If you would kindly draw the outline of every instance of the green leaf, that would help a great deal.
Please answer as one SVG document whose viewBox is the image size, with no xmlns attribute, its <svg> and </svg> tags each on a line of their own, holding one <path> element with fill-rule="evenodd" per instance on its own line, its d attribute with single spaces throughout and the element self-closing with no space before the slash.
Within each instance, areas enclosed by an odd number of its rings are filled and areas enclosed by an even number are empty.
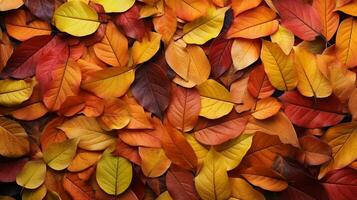
<svg viewBox="0 0 357 200">
<path fill-rule="evenodd" d="M 70 163 L 73 159 L 76 153 L 77 147 L 78 141 L 79 143 L 79 138 L 75 138 L 75 139 L 66 140 L 66 141 L 59 143 L 52 144 L 52 145 L 47 148 L 43 155 L 44 160 L 47 164 L 50 167 L 55 170 L 62 170 L 68 167 Z"/>
<path fill-rule="evenodd" d="M 21 172 L 17 175 L 16 179 L 16 183 L 21 186 L 28 189 L 35 189 L 42 185 L 45 179 L 46 173 L 46 165 L 42 160 L 38 160 L 36 161 L 30 161 L 26 163 Z"/>
</svg>

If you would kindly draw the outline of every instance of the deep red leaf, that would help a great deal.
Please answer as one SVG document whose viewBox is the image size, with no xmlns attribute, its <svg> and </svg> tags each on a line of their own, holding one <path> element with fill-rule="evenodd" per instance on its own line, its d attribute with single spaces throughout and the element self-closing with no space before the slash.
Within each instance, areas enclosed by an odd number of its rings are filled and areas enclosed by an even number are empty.
<svg viewBox="0 0 357 200">
<path fill-rule="evenodd" d="M 331 173 L 324 177 L 325 178 L 321 181 L 323 186 L 327 192 L 330 200 L 348 200 L 355 199 L 357 196 L 357 171 L 350 168 L 346 168 L 344 169 L 338 170 Z"/>
<path fill-rule="evenodd" d="M 233 42 L 233 40 L 229 40 L 224 38 L 216 38 L 212 43 L 210 47 L 208 57 L 211 64 L 211 73 L 214 78 L 218 78 L 219 77 L 223 74 L 231 67 L 233 62 L 232 60 L 231 53 L 231 49 Z"/>
<path fill-rule="evenodd" d="M 6 183 L 10 182 L 14 182 L 16 179 L 17 174 L 21 171 L 23 167 L 26 163 L 28 159 L 27 158 L 24 158 L 16 160 L 0 161 L 0 182 L 6 182 Z"/>
</svg>

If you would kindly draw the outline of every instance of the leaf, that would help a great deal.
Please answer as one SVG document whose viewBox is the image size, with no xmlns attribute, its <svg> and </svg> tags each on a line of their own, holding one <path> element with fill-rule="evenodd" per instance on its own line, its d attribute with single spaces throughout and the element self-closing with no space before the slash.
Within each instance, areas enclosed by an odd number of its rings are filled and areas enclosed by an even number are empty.
<svg viewBox="0 0 357 200">
<path fill-rule="evenodd" d="M 326 176 L 322 181 L 322 185 L 326 191 L 328 195 L 329 199 L 339 199 L 344 200 L 353 199 L 356 194 L 357 181 L 357 174 L 355 170 L 347 168 L 345 168 L 334 172 Z"/>
<path fill-rule="evenodd" d="M 132 87 L 132 91 L 133 95 L 138 102 L 146 109 L 154 114 L 160 118 L 163 118 L 163 114 L 167 107 L 168 107 L 171 93 L 170 90 L 170 82 L 166 75 L 166 72 L 158 64 L 150 63 L 142 67 L 137 70 L 136 73 L 135 81 Z"/>
<path fill-rule="evenodd" d="M 232 5 L 231 5 L 234 12 L 235 16 L 245 11 L 250 9 L 255 8 L 263 1 L 261 0 L 253 0 L 249 1 L 239 0 L 234 0 L 236 1 L 232 1 Z"/>
<path fill-rule="evenodd" d="M 345 0 L 345 2 L 342 1 L 343 4 L 340 3 L 340 5 L 336 5 L 336 10 L 340 11 L 344 13 L 352 16 L 356 16 L 355 11 L 357 7 L 356 1 L 354 0 L 348 0 L 350 1 Z M 340 2 L 338 1 L 337 1 L 336 4 Z"/>
<path fill-rule="evenodd" d="M 99 123 L 103 128 L 105 130 L 109 131 L 115 129 L 121 129 L 128 125 L 129 121 L 130 122 L 131 118 L 130 114 L 128 110 L 128 107 L 125 102 L 119 99 L 111 98 L 113 99 L 107 99 L 105 103 L 105 107 L 102 115 L 97 119 Z"/>
<path fill-rule="evenodd" d="M 201 97 L 201 108 L 200 115 L 209 119 L 216 119 L 226 115 L 233 109 L 233 104 L 230 93 L 229 92 L 226 88 L 214 80 L 210 79 L 197 86 L 198 91 Z"/>
<path fill-rule="evenodd" d="M 213 199 L 218 200 L 222 200 L 230 198 L 231 192 L 230 185 L 228 177 L 226 170 L 226 166 L 221 164 L 224 161 L 222 156 L 212 148 L 211 148 L 204 161 L 203 166 L 194 180 L 196 189 L 198 193 L 203 200 L 211 200 Z"/>
<path fill-rule="evenodd" d="M 83 116 L 77 116 L 65 122 L 60 126 L 58 128 L 66 133 L 67 137 L 71 139 L 78 137 L 80 140 L 78 144 L 79 147 L 86 150 L 93 151 L 101 150 L 105 149 L 111 145 L 115 143 L 115 138 L 101 128 L 95 119 L 96 118 L 90 118 Z"/>
<path fill-rule="evenodd" d="M 166 44 L 168 44 L 172 38 L 175 32 L 177 27 L 177 23 L 176 16 L 174 12 L 171 8 L 167 7 L 165 7 L 164 14 L 161 16 L 153 18 L 153 21 L 154 27 L 156 31 L 157 32 L 162 35 L 162 41 Z"/>
<path fill-rule="evenodd" d="M 172 200 L 172 198 L 168 192 L 169 191 L 166 191 L 162 193 L 154 200 Z"/>
<path fill-rule="evenodd" d="M 211 64 L 211 73 L 214 78 L 220 77 L 221 76 L 232 66 L 233 62 L 231 54 L 232 44 L 233 44 L 233 40 L 229 40 L 219 37 L 215 39 L 214 39 L 211 45 L 210 46 L 208 57 L 209 61 Z"/>
<path fill-rule="evenodd" d="M 356 151 L 351 150 L 356 146 L 357 140 L 357 122 L 350 122 L 348 123 L 343 123 L 333 127 L 329 128 L 325 134 L 323 135 L 322 140 L 331 146 L 332 150 L 332 157 L 331 161 L 323 165 L 320 169 L 319 179 L 325 176 L 329 172 L 333 170 L 341 169 L 345 167 L 357 159 L 357 155 Z"/>
<path fill-rule="evenodd" d="M 256 190 L 248 183 L 243 179 L 241 178 L 230 178 L 230 183 L 232 190 L 232 196 L 235 198 L 243 200 L 264 200 L 265 198 L 260 192 Z"/>
<path fill-rule="evenodd" d="M 278 113 L 281 107 L 281 105 L 275 98 L 269 97 L 265 99 L 258 100 L 253 113 L 251 115 L 256 119 L 263 120 L 275 115 Z"/>
<path fill-rule="evenodd" d="M 177 17 L 178 17 L 183 20 L 188 21 L 192 21 L 200 17 L 205 15 L 209 6 L 209 5 L 208 1 L 204 0 L 165 0 L 166 5 L 167 5 L 176 12 Z"/>
<path fill-rule="evenodd" d="M 88 183 L 83 180 L 80 179 L 78 174 L 72 173 L 66 173 L 63 177 L 63 186 L 64 188 L 73 199 L 74 200 L 78 200 L 93 199 L 94 197 L 94 192 L 92 188 Z"/>
<path fill-rule="evenodd" d="M 106 26 L 106 30 L 103 38 L 100 42 L 95 44 L 93 49 L 96 55 L 100 59 L 104 62 L 108 64 L 113 66 L 124 67 L 127 65 L 129 56 L 128 53 L 128 42 L 124 35 L 120 32 L 112 22 L 109 22 Z"/>
<path fill-rule="evenodd" d="M 114 195 L 118 195 L 122 193 L 129 187 L 132 177 L 132 167 L 130 162 L 124 158 L 120 157 L 116 157 L 111 154 L 110 150 L 106 150 L 103 154 L 102 159 L 98 163 L 96 173 L 96 179 L 101 189 L 103 189 L 107 194 Z"/>
<path fill-rule="evenodd" d="M 35 36 L 48 35 L 52 34 L 51 33 L 51 29 L 50 25 L 46 22 L 38 20 L 33 20 L 32 22 L 28 23 L 27 24 L 27 19 L 26 12 L 23 10 L 19 9 L 6 15 L 5 19 L 5 23 L 6 29 L 9 35 L 10 36 L 20 41 L 24 41 L 29 39 Z"/>
<path fill-rule="evenodd" d="M 305 97 L 296 92 L 293 91 L 284 93 L 280 98 L 282 100 L 284 107 L 284 112 L 293 123 L 299 126 L 309 128 L 319 128 L 324 127 L 333 126 L 339 123 L 344 117 L 343 112 L 343 106 L 337 98 L 333 96 L 327 98 L 314 100 L 310 98 Z"/>
<path fill-rule="evenodd" d="M 71 1 L 63 4 L 55 10 L 53 21 L 54 25 L 61 31 L 65 32 L 78 37 L 89 35 L 95 32 L 98 28 L 100 24 L 97 13 L 85 3 L 81 1 Z"/>
<path fill-rule="evenodd" d="M 11 1 L 7 0 L 1 0 L 0 3 L 0 11 L 5 11 L 19 8 L 20 7 L 24 4 L 23 0 L 15 0 Z"/>
<path fill-rule="evenodd" d="M 56 128 L 59 126 L 64 122 L 64 118 L 54 118 L 54 119 L 48 122 L 42 131 L 41 137 L 40 138 L 40 142 L 42 150 L 45 150 L 53 144 L 55 143 L 59 143 L 64 141 L 67 139 L 66 134 L 61 130 Z"/>
<path fill-rule="evenodd" d="M 47 192 L 47 190 L 45 186 L 46 185 L 43 185 L 38 188 L 34 190 L 25 189 L 23 193 L 22 194 L 22 199 L 25 200 L 34 200 L 43 199 L 45 196 Z"/>
<path fill-rule="evenodd" d="M 312 165 L 320 165 L 325 163 L 331 159 L 331 153 L 332 155 L 331 147 L 317 138 L 316 137 L 307 135 L 307 136 L 300 137 L 299 140 L 302 150 L 302 152 L 299 152 L 297 156 L 298 156 L 298 161 L 303 164 Z"/>
<path fill-rule="evenodd" d="M 265 73 L 263 65 L 259 65 L 250 73 L 248 81 L 248 86 L 247 88 L 250 94 L 254 97 L 259 99 L 263 99 L 269 97 L 274 93 L 274 89 L 269 80 L 266 73 Z"/>
<path fill-rule="evenodd" d="M 249 10 L 235 17 L 232 25 L 229 29 L 227 33 L 227 38 L 236 38 L 238 37 L 250 39 L 254 39 L 270 35 L 277 31 L 279 22 L 276 19 L 276 13 L 272 10 L 267 7 L 263 6 L 259 6 L 259 7 Z"/>
<path fill-rule="evenodd" d="M 264 69 L 272 85 L 279 90 L 287 91 L 293 89 L 297 86 L 298 82 L 297 71 L 294 65 L 294 60 L 293 53 L 286 55 L 278 45 L 264 40 L 263 45 L 261 52 L 261 58 L 264 65 Z"/>
<path fill-rule="evenodd" d="M 189 171 L 172 165 L 168 171 L 166 175 L 166 183 L 167 189 L 170 194 L 173 198 L 173 199 L 182 200 L 199 200 L 198 195 L 195 189 L 193 178 L 194 180 L 194 178 L 193 174 Z"/>
<path fill-rule="evenodd" d="M 67 168 L 74 157 L 76 153 L 77 147 L 79 140 L 78 138 L 74 139 L 67 140 L 63 142 L 54 144 L 45 150 L 43 155 L 45 163 L 50 167 L 55 170 L 62 170 Z"/>
<path fill-rule="evenodd" d="M 71 162 L 67 169 L 71 172 L 77 172 L 82 171 L 92 166 L 93 165 L 100 159 L 101 155 L 100 153 L 94 152 L 85 151 L 77 154 Z"/>
<path fill-rule="evenodd" d="M 0 180 L 2 183 L 6 183 L 15 182 L 17 174 L 22 170 L 23 166 L 27 163 L 28 159 L 24 158 L 22 158 L 20 159 L 12 160 L 0 163 Z"/>
<path fill-rule="evenodd" d="M 21 172 L 17 175 L 16 179 L 16 183 L 21 186 L 28 189 L 35 189 L 39 187 L 44 182 L 46 173 L 46 165 L 43 161 L 39 160 L 35 161 L 31 161 L 27 162 Z"/>
<path fill-rule="evenodd" d="M 160 45 L 161 35 L 155 32 L 150 32 L 147 38 L 145 36 L 141 42 L 137 41 L 135 41 L 132 47 L 131 52 L 134 64 L 140 64 L 145 62 L 152 58 L 158 51 L 160 47 Z"/>
<path fill-rule="evenodd" d="M 9 59 L 13 53 L 13 49 L 14 49 L 11 43 L 7 34 L 0 34 L 0 40 L 3 42 L 0 44 L 0 48 L 2 53 L 0 55 L 0 70 L 4 70 L 3 69 L 7 64 Z"/>
<path fill-rule="evenodd" d="M 194 129 L 194 137 L 200 142 L 207 145 L 216 145 L 221 144 L 228 141 L 228 140 L 233 139 L 239 136 L 243 131 L 247 122 L 247 118 L 242 115 L 232 112 L 232 113 L 224 117 L 217 120 L 203 120 L 199 121 Z"/>
<path fill-rule="evenodd" d="M 251 40 L 238 38 L 234 40 L 231 50 L 231 55 L 233 62 L 233 66 L 236 71 L 244 69 L 249 66 L 255 62 L 259 59 L 259 57 L 261 46 L 261 42 L 258 40 Z"/>
<path fill-rule="evenodd" d="M 166 50 L 165 55 L 166 60 L 169 66 L 182 78 L 186 81 L 192 81 L 193 83 L 198 85 L 204 82 L 208 79 L 211 70 L 211 66 L 208 59 L 205 54 L 202 48 L 198 46 L 194 45 L 189 45 L 185 47 L 181 46 L 178 42 L 172 42 Z"/>
<path fill-rule="evenodd" d="M 153 127 L 146 114 L 143 108 L 136 102 L 135 98 L 126 96 L 125 95 L 123 99 L 128 106 L 128 110 L 130 114 L 131 118 L 129 123 L 127 127 L 125 128 L 130 129 L 152 129 Z"/>
<path fill-rule="evenodd" d="M 357 118 L 357 102 L 356 104 L 357 100 L 357 89 L 354 89 L 352 93 L 348 103 L 348 107 L 351 113 L 354 120 L 356 120 Z"/>
<path fill-rule="evenodd" d="M 313 2 L 313 6 L 316 10 L 317 11 L 322 23 L 322 29 L 321 33 L 326 39 L 328 41 L 333 37 L 338 27 L 339 23 L 339 17 L 338 13 L 334 12 L 336 7 L 336 1 L 334 0 L 317 0 Z"/>
<path fill-rule="evenodd" d="M 30 98 L 33 91 L 33 88 L 35 84 L 35 81 L 31 79 L 27 80 L 15 80 L 7 79 L 5 80 L 0 80 L 0 86 L 1 84 L 0 93 L 0 105 L 6 106 L 8 107 L 21 104 L 23 102 L 29 99 Z"/>
<path fill-rule="evenodd" d="M 354 23 L 357 23 L 357 20 L 356 20 L 352 18 L 348 18 L 344 20 L 343 20 L 340 25 L 337 32 L 336 39 L 336 53 L 337 57 L 345 66 L 350 68 L 356 66 L 357 64 L 357 60 L 355 56 L 354 56 L 357 51 L 357 44 L 355 40 L 352 38 L 356 37 L 354 36 L 357 32 L 357 25 Z"/>
<path fill-rule="evenodd" d="M 14 158 L 23 156 L 30 152 L 30 146 L 27 134 L 21 125 L 14 121 L 3 117 L 1 117 L 0 120 L 0 155 L 6 157 Z"/>
<path fill-rule="evenodd" d="M 226 11 L 230 8 L 229 7 L 219 8 L 220 9 L 215 9 L 211 7 L 207 11 L 207 13 L 203 16 L 191 22 L 184 25 L 183 30 L 183 34 L 184 34 L 182 38 L 187 44 L 196 44 L 201 45 L 205 43 L 209 40 L 218 36 L 223 26 Z"/>
<path fill-rule="evenodd" d="M 167 158 L 163 149 L 157 148 L 153 148 L 139 147 L 139 154 L 142 160 L 141 169 L 144 175 L 151 178 L 158 177 L 165 173 L 170 166 L 171 165 L 171 161 Z"/>
<path fill-rule="evenodd" d="M 136 0 L 123 0 L 119 3 L 115 0 L 94 0 L 94 2 L 99 4 L 103 6 L 106 13 L 124 12 L 131 8 L 134 5 L 135 1 Z"/>
<path fill-rule="evenodd" d="M 108 68 L 102 70 L 98 72 L 92 72 L 86 77 L 84 79 L 81 83 L 81 87 L 86 90 L 92 92 L 99 97 L 104 98 L 118 97 L 122 96 L 126 93 L 130 86 L 133 82 L 135 77 L 134 70 L 129 68 L 130 69 L 124 68 Z"/>
<path fill-rule="evenodd" d="M 55 1 L 51 0 L 25 0 L 24 2 L 26 7 L 29 9 L 31 13 L 40 19 L 44 20 L 45 21 L 50 22 L 52 18 L 54 13 L 55 7 L 57 5 Z"/>
<path fill-rule="evenodd" d="M 298 83 L 297 88 L 301 94 L 307 97 L 321 98 L 328 97 L 332 93 L 332 89 L 330 84 L 326 78 L 322 74 L 319 70 L 316 60 L 316 56 L 303 48 L 295 48 L 295 63 L 298 75 L 299 82 Z"/>
<path fill-rule="evenodd" d="M 272 42 L 277 43 L 283 52 L 287 55 L 290 53 L 294 45 L 295 38 L 293 33 L 289 30 L 279 25 L 279 29 L 273 34 L 270 36 Z"/>
<path fill-rule="evenodd" d="M 188 131 L 192 130 L 198 119 L 200 111 L 200 95 L 196 89 L 191 89 L 183 88 L 179 86 L 173 85 L 172 90 L 172 95 L 170 104 L 167 111 L 167 117 L 171 124 L 176 128 L 184 132 L 188 132 Z"/>
</svg>

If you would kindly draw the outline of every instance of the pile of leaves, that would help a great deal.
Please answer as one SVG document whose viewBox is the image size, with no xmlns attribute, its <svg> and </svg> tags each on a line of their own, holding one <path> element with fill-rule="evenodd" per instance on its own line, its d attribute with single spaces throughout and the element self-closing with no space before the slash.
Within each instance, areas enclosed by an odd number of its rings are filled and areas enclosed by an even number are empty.
<svg viewBox="0 0 357 200">
<path fill-rule="evenodd" d="M 357 0 L 66 0 L 0 0 L 1 22 L 0 43 L 0 200 L 22 199 L 27 200 L 171 200 L 261 200 L 265 199 L 298 200 L 356 200 L 357 192 L 357 91 L 356 84 L 357 54 Z"/>
</svg>

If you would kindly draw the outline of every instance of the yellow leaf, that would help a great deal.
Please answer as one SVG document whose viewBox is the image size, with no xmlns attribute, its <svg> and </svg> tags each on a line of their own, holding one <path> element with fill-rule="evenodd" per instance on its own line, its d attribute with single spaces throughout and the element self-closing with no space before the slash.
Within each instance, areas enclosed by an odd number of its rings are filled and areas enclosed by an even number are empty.
<svg viewBox="0 0 357 200">
<path fill-rule="evenodd" d="M 56 10 L 54 14 L 53 22 L 56 27 L 61 31 L 65 32 L 78 37 L 89 35 L 95 32 L 98 28 L 100 24 L 97 12 L 91 8 L 85 3 L 81 1 L 71 1 L 63 4 L 58 8 Z"/>
<path fill-rule="evenodd" d="M 299 81 L 297 87 L 300 93 L 305 96 L 310 97 L 321 98 L 328 97 L 332 92 L 332 88 L 326 77 L 320 72 L 317 65 L 316 56 L 303 48 L 295 48 L 295 63 L 298 74 Z"/>
<path fill-rule="evenodd" d="M 177 42 L 172 42 L 166 50 L 165 55 L 166 60 L 169 65 L 180 77 L 186 81 L 191 81 L 196 84 L 200 84 L 204 82 L 208 79 L 211 70 L 211 66 L 207 57 L 201 47 L 194 45 L 189 45 L 185 47 L 180 46 Z"/>
<path fill-rule="evenodd" d="M 273 34 L 270 36 L 272 42 L 277 43 L 286 55 L 289 55 L 293 47 L 294 43 L 294 34 L 289 30 L 279 25 L 279 29 Z"/>
<path fill-rule="evenodd" d="M 343 20 L 340 25 L 337 32 L 336 39 L 336 54 L 338 59 L 345 65 L 350 68 L 351 67 L 355 67 L 357 64 L 357 56 L 355 56 L 357 53 L 357 42 L 355 38 L 357 37 L 357 19 L 352 18 L 348 18 L 344 20 Z"/>
<path fill-rule="evenodd" d="M 240 200 L 265 200 L 265 199 L 264 195 L 263 195 L 252 187 L 252 186 L 243 179 L 241 178 L 230 178 L 229 180 L 231 185 L 232 195 L 232 197 L 236 198 Z"/>
<path fill-rule="evenodd" d="M 328 144 L 332 147 L 332 155 L 333 159 L 327 163 L 322 166 L 320 170 L 319 179 L 326 175 L 329 172 L 333 170 L 341 169 L 347 166 L 357 159 L 357 122 L 346 123 L 340 124 L 331 128 L 327 130 L 327 132 L 323 135 L 322 140 Z"/>
<path fill-rule="evenodd" d="M 253 118 L 261 120 L 266 119 L 278 113 L 281 107 L 281 103 L 279 103 L 276 99 L 272 97 L 267 97 L 269 98 L 258 100 L 258 101 L 252 114 Z"/>
<path fill-rule="evenodd" d="M 94 47 L 94 51 L 97 57 L 107 64 L 114 66 L 123 67 L 127 65 L 129 56 L 128 53 L 128 42 L 126 38 L 117 28 L 114 24 L 113 22 L 109 22 L 106 27 L 106 31 L 103 38 L 101 42 L 95 44 Z"/>
<path fill-rule="evenodd" d="M 48 190 L 46 196 L 45 195 L 45 200 L 62 200 L 58 193 L 54 191 L 50 190 Z"/>
<path fill-rule="evenodd" d="M 231 52 L 234 68 L 236 71 L 241 70 L 247 67 L 252 64 L 259 59 L 261 44 L 260 40 L 254 40 L 244 39 L 238 38 L 240 39 L 235 39 L 232 45 Z"/>
<path fill-rule="evenodd" d="M 2 156 L 15 158 L 16 157 L 20 157 L 26 155 L 30 150 L 30 146 L 27 135 L 25 131 L 22 127 L 21 125 L 14 121 L 3 117 L 0 117 L 0 155 Z"/>
<path fill-rule="evenodd" d="M 204 16 L 184 25 L 183 30 L 183 39 L 186 43 L 191 44 L 196 44 L 201 45 L 205 43 L 209 40 L 218 36 L 223 26 L 226 11 L 230 8 L 228 7 L 227 7 L 216 9 L 213 7 L 211 7 Z"/>
<path fill-rule="evenodd" d="M 0 80 L 0 105 L 7 106 L 12 106 L 20 104 L 25 101 L 29 99 L 33 91 L 33 86 L 34 88 L 35 83 L 32 79 L 28 80 L 12 80 L 8 79 L 10 80 Z"/>
<path fill-rule="evenodd" d="M 100 153 L 95 152 L 91 152 L 85 151 L 86 152 L 81 152 L 76 155 L 68 167 L 68 171 L 73 172 L 77 172 L 82 171 L 88 168 L 97 162 L 100 158 L 102 154 Z"/>
<path fill-rule="evenodd" d="M 196 140 L 193 136 L 194 135 L 189 134 L 185 134 L 186 140 L 188 141 L 195 153 L 197 158 L 198 158 L 198 163 L 202 163 L 208 152 L 208 149 L 207 149 Z"/>
<path fill-rule="evenodd" d="M 116 137 L 109 135 L 109 133 L 103 130 L 98 123 L 95 118 L 90 118 L 83 116 L 77 116 L 67 121 L 60 126 L 58 128 L 65 132 L 68 138 L 72 139 L 78 137 L 80 140 L 78 146 L 83 149 L 93 151 L 101 150 L 105 149 L 116 142 Z"/>
<path fill-rule="evenodd" d="M 229 198 L 231 194 L 230 184 L 228 178 L 226 166 L 221 164 L 225 162 L 223 157 L 217 152 L 212 148 L 211 148 L 206 157 L 204 161 L 203 166 L 196 177 L 194 179 L 196 189 L 200 197 L 204 200 L 225 200 Z"/>
<path fill-rule="evenodd" d="M 23 0 L 0 0 L 0 11 L 5 11 L 19 8 L 20 7 L 24 4 Z"/>
<path fill-rule="evenodd" d="M 47 189 L 44 183 L 42 186 L 38 188 L 33 190 L 29 189 L 25 189 L 22 194 L 22 200 L 41 200 L 45 197 L 47 192 Z"/>
<path fill-rule="evenodd" d="M 197 88 L 201 97 L 201 108 L 200 115 L 209 119 L 216 119 L 226 115 L 232 111 L 234 103 L 232 101 L 231 96 L 228 90 L 223 86 L 214 80 L 210 79 L 205 82 L 197 86 Z"/>
<path fill-rule="evenodd" d="M 16 183 L 21 186 L 27 189 L 35 189 L 41 186 L 44 181 L 45 181 L 46 171 L 46 165 L 42 160 L 39 160 L 35 161 L 28 161 L 23 168 L 16 178 Z"/>
<path fill-rule="evenodd" d="M 170 192 L 166 191 L 162 193 L 154 200 L 172 200 L 172 198 L 169 193 Z"/>
<path fill-rule="evenodd" d="M 109 131 L 113 129 L 121 129 L 128 125 L 129 121 L 130 123 L 130 118 L 131 118 L 129 113 L 127 104 L 123 101 L 119 99 L 113 98 L 109 99 L 107 99 L 105 103 L 105 107 L 102 115 L 97 119 L 100 124 L 103 128 L 105 130 Z"/>
<path fill-rule="evenodd" d="M 134 5 L 135 1 L 136 0 L 119 0 L 121 1 L 115 0 L 92 0 L 95 2 L 103 6 L 106 13 L 123 12 L 127 11 L 129 9 Z"/>
<path fill-rule="evenodd" d="M 160 0 L 153 5 L 147 5 L 143 6 L 140 10 L 140 18 L 144 18 L 152 16 L 162 16 L 164 13 L 164 1 L 162 0 Z"/>
<path fill-rule="evenodd" d="M 53 169 L 56 170 L 62 170 L 67 168 L 72 160 L 76 153 L 77 147 L 79 140 L 78 138 L 73 138 L 75 139 L 66 140 L 62 142 L 53 144 L 46 149 L 43 154 L 43 158 L 47 165 Z"/>
<path fill-rule="evenodd" d="M 154 32 L 150 32 L 148 37 L 144 37 L 142 41 L 135 41 L 132 47 L 131 52 L 134 64 L 140 64 L 145 62 L 152 58 L 155 54 L 156 54 L 160 47 L 161 35 L 158 33 Z"/>
<path fill-rule="evenodd" d="M 264 67 L 266 73 L 272 85 L 279 90 L 285 91 L 294 89 L 297 86 L 298 82 L 297 70 L 295 68 L 293 60 L 294 58 L 292 53 L 286 55 L 278 45 L 264 40 L 263 45 L 261 52 L 261 57 Z"/>
<path fill-rule="evenodd" d="M 158 177 L 165 173 L 170 166 L 171 165 L 171 161 L 167 158 L 163 149 L 159 148 L 153 148 L 139 147 L 139 154 L 142 160 L 141 168 L 144 175 L 151 178 Z"/>
<path fill-rule="evenodd" d="M 108 149 L 104 152 L 100 161 L 98 162 L 96 172 L 96 179 L 100 188 L 108 194 L 113 195 L 118 195 L 124 192 L 129 186 L 131 182 L 132 178 L 132 166 L 130 162 L 126 159 L 121 157 L 117 157 L 112 155 L 112 150 Z"/>
<path fill-rule="evenodd" d="M 252 141 L 253 135 L 250 135 L 244 134 L 240 136 L 221 145 L 215 147 L 215 150 L 219 152 L 222 156 L 226 164 L 227 168 L 228 171 L 233 169 L 237 167 L 249 149 L 252 143 Z"/>
<path fill-rule="evenodd" d="M 103 70 L 89 73 L 87 77 L 82 81 L 81 86 L 84 89 L 89 91 L 102 98 L 119 97 L 125 94 L 133 82 L 135 77 L 135 73 L 133 69 L 121 68 L 108 68 Z"/>
</svg>

